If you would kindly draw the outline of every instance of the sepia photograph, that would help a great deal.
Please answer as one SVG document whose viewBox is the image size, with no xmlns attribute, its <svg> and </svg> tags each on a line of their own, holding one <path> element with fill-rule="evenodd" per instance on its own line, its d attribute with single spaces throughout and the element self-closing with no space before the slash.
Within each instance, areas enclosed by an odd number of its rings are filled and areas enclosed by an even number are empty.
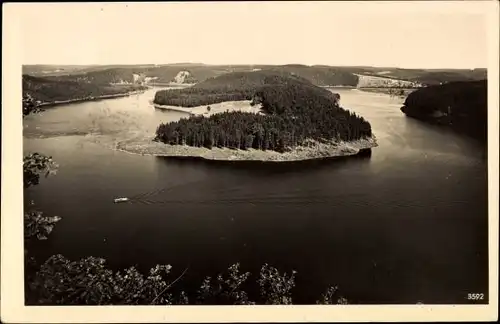
<svg viewBox="0 0 500 324">
<path fill-rule="evenodd" d="M 423 320 L 440 320 L 446 309 L 457 320 L 498 319 L 498 3 L 494 1 L 398 1 L 194 2 L 144 3 L 11 3 L 4 5 L 2 101 L 2 322 L 63 322 L 128 321 L 266 321 Z M 420 312 L 422 318 L 405 315 L 404 310 Z"/>
</svg>

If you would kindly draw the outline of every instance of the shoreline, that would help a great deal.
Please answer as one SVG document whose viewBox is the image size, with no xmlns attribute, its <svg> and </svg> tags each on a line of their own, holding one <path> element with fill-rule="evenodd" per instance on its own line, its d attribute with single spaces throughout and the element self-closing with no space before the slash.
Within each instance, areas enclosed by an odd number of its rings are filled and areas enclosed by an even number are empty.
<svg viewBox="0 0 500 324">
<path fill-rule="evenodd" d="M 188 114 L 191 116 L 203 116 L 207 117 L 218 113 L 238 111 L 253 113 L 262 113 L 262 108 L 261 104 L 252 106 L 250 100 L 226 101 L 209 105 L 204 105 L 192 107 L 187 107 L 166 105 L 162 105 L 155 103 L 153 99 L 152 103 L 155 109 L 166 110 L 180 112 Z M 207 110 L 207 106 L 211 107 L 210 111 Z"/>
<path fill-rule="evenodd" d="M 188 114 L 191 116 L 197 115 L 188 110 L 191 110 L 192 109 L 179 106 L 173 106 L 161 105 L 154 103 L 153 99 L 152 101 L 149 102 L 155 107 L 153 108 L 157 109 L 180 112 Z"/>
<path fill-rule="evenodd" d="M 417 90 L 419 89 L 417 88 L 398 88 L 396 89 L 404 92 L 402 94 L 398 94 L 394 93 L 394 92 L 396 88 L 355 88 L 358 90 L 363 92 L 374 93 L 384 94 L 386 95 L 398 97 L 403 99 L 411 93 Z"/>
<path fill-rule="evenodd" d="M 187 88 L 195 85 L 197 83 L 184 83 L 166 82 L 151 82 L 146 84 L 149 86 L 156 87 L 168 87 L 183 88 Z"/>
<path fill-rule="evenodd" d="M 406 118 L 410 118 L 426 124 L 449 130 L 455 134 L 460 136 L 464 136 L 475 141 L 482 146 L 487 146 L 488 139 L 487 132 L 487 125 L 480 126 L 477 128 L 465 127 L 467 123 L 463 121 L 462 122 L 458 121 L 453 122 L 453 119 L 448 115 L 436 109 L 433 113 L 427 114 L 414 110 L 404 105 L 399 109 L 405 116 Z"/>
<path fill-rule="evenodd" d="M 92 101 L 96 101 L 109 99 L 113 99 L 125 97 L 133 95 L 138 94 L 144 93 L 147 89 L 143 89 L 145 90 L 128 91 L 130 92 L 122 93 L 105 95 L 94 97 L 93 96 L 81 98 L 50 102 L 43 102 L 39 104 L 39 107 L 50 107 L 67 104 L 71 104 Z"/>
<path fill-rule="evenodd" d="M 184 145 L 172 145 L 156 142 L 150 139 L 132 139 L 116 144 L 114 148 L 115 150 L 131 154 L 183 159 L 200 159 L 210 161 L 243 162 L 271 162 L 276 163 L 295 162 L 354 156 L 378 146 L 375 135 L 371 137 L 349 142 L 335 142 L 321 143 L 314 141 L 310 141 L 310 146 L 302 146 L 296 147 L 284 153 L 280 153 L 276 151 L 251 149 L 246 150 L 225 148 L 214 148 L 210 149 L 203 147 L 196 147 Z"/>
</svg>

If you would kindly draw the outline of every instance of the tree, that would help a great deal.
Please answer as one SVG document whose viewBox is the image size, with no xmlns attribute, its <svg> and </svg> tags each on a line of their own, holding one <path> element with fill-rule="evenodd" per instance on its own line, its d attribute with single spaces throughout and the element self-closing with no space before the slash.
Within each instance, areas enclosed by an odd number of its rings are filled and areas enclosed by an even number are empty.
<svg viewBox="0 0 500 324">
<path fill-rule="evenodd" d="M 23 172 L 24 188 L 26 189 L 33 185 L 39 184 L 40 175 L 44 174 L 46 177 L 56 173 L 58 166 L 53 160 L 52 157 L 48 156 L 38 153 L 33 153 L 25 156 L 23 160 Z"/>
<path fill-rule="evenodd" d="M 26 93 L 25 93 L 22 100 L 23 106 L 22 113 L 23 111 L 23 118 L 28 115 L 33 113 L 37 113 L 42 111 L 39 106 L 39 102 L 34 99 L 30 94 Z"/>
</svg>

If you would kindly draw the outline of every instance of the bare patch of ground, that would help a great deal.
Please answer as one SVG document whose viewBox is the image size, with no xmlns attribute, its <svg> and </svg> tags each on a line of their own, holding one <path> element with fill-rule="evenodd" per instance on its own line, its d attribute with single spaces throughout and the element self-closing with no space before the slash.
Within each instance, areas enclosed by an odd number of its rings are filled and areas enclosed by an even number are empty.
<svg viewBox="0 0 500 324">
<path fill-rule="evenodd" d="M 296 147 L 287 152 L 283 153 L 269 150 L 264 151 L 255 149 L 242 150 L 225 148 L 214 148 L 210 149 L 203 147 L 195 147 L 184 145 L 170 145 L 159 142 L 155 142 L 150 139 L 131 139 L 117 143 L 115 149 L 121 151 L 137 154 L 146 155 L 178 157 L 195 157 L 210 160 L 239 161 L 258 161 L 279 162 L 309 160 L 333 157 L 354 155 L 365 149 L 370 149 L 378 146 L 375 137 L 348 142 L 338 142 L 332 141 L 325 143 L 320 143 L 312 140 L 305 146 Z"/>
</svg>

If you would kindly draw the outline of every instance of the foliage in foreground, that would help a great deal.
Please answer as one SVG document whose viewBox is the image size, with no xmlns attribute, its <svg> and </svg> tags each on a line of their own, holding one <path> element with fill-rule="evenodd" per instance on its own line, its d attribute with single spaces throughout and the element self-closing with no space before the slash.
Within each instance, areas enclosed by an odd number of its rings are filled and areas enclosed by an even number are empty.
<svg viewBox="0 0 500 324">
<path fill-rule="evenodd" d="M 53 255 L 42 265 L 30 284 L 29 293 L 38 304 L 45 305 L 183 305 L 187 304 L 196 305 L 253 305 L 257 304 L 284 305 L 292 304 L 291 290 L 295 285 L 295 271 L 290 275 L 280 273 L 277 269 L 266 264 L 262 266 L 257 282 L 260 288 L 260 294 L 252 299 L 243 288 L 251 276 L 249 272 L 241 273 L 239 263 L 232 265 L 225 273 L 217 275 L 215 278 L 207 277 L 203 280 L 198 290 L 189 296 L 185 291 L 174 293 L 170 291 L 177 281 L 181 280 L 187 269 L 176 278 L 170 276 L 172 267 L 168 265 L 158 265 L 151 269 L 148 274 L 142 274 L 134 267 L 115 272 L 107 268 L 104 259 L 92 257 L 85 258 L 79 261 L 71 261 L 60 255 Z M 346 304 L 345 298 L 338 296 L 336 287 L 330 287 L 316 303 L 321 304 Z"/>
<path fill-rule="evenodd" d="M 57 222 L 61 220 L 61 218 L 57 216 L 44 216 L 42 212 L 33 208 L 35 202 L 31 201 L 24 214 L 24 238 L 27 245 L 34 238 L 40 240 L 46 240 Z M 52 159 L 52 157 L 37 153 L 31 153 L 33 154 L 26 155 L 23 160 L 23 174 L 24 190 L 39 183 L 40 175 L 45 175 L 46 177 L 56 172 L 58 166 Z"/>
<path fill-rule="evenodd" d="M 22 100 L 23 104 L 23 108 L 22 112 L 23 114 L 23 118 L 28 115 L 32 113 L 38 113 L 42 111 L 42 110 L 39 106 L 40 102 L 35 100 L 30 94 L 26 93 L 25 93 Z"/>
<path fill-rule="evenodd" d="M 39 153 L 32 153 L 27 155 L 23 159 L 23 180 L 25 189 L 38 184 L 40 179 L 40 175 L 44 174 L 46 177 L 57 172 L 58 165 L 53 161 L 51 156 L 47 156 Z"/>
<path fill-rule="evenodd" d="M 25 213 L 24 218 L 24 236 L 26 240 L 28 240 L 36 237 L 39 240 L 46 240 L 52 231 L 56 223 L 62 219 L 58 216 L 44 216 L 42 211 L 32 210 Z"/>
</svg>

